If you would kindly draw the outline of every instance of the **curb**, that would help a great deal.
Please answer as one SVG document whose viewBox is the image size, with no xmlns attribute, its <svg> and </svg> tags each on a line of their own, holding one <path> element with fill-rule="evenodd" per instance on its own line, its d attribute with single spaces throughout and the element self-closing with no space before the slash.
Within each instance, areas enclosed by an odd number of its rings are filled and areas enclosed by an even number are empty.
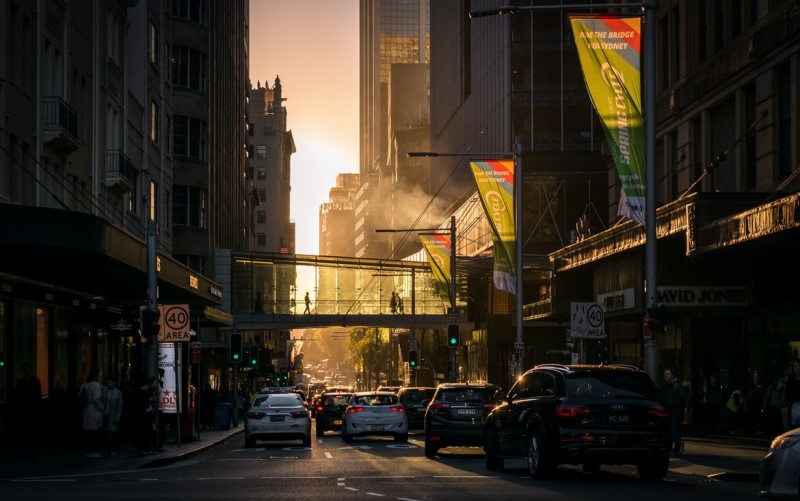
<svg viewBox="0 0 800 501">
<path fill-rule="evenodd" d="M 201 453 L 243 432 L 245 428 L 242 426 L 234 432 L 212 441 L 207 442 L 200 446 L 183 451 L 171 456 L 153 459 L 135 467 L 135 469 L 139 469 L 156 468 L 166 466 L 188 458 Z"/>
</svg>

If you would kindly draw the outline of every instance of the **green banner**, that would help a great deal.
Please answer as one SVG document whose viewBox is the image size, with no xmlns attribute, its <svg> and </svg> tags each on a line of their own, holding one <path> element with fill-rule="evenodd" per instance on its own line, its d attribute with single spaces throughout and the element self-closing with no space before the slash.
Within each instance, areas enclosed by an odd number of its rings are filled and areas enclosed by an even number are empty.
<svg viewBox="0 0 800 501">
<path fill-rule="evenodd" d="M 485 161 L 471 161 L 470 165 L 476 182 L 481 202 L 492 230 L 494 253 L 493 281 L 495 288 L 515 294 L 515 277 L 514 273 L 516 249 L 516 243 L 514 209 L 514 160 L 487 160 Z"/>
<path fill-rule="evenodd" d="M 620 201 L 620 214 L 645 224 L 645 135 L 642 115 L 641 92 L 641 16 L 623 16 L 600 15 L 596 16 L 570 16 L 571 23 L 585 82 L 595 109 L 601 119 L 617 169 L 624 195 Z"/>
<path fill-rule="evenodd" d="M 439 295 L 445 305 L 450 305 L 450 285 L 451 271 L 450 267 L 451 259 L 451 244 L 449 235 L 431 234 L 421 234 L 419 237 L 430 263 Z"/>
</svg>

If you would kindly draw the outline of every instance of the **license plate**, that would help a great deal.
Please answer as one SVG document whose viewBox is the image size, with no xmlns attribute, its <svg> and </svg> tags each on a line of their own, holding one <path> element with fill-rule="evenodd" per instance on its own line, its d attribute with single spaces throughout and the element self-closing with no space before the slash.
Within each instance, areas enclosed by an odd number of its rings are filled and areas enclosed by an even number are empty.
<svg viewBox="0 0 800 501">
<path fill-rule="evenodd" d="M 270 422 L 283 422 L 284 420 L 284 416 L 280 415 L 272 415 L 274 416 L 270 416 Z"/>
<path fill-rule="evenodd" d="M 342 421 L 340 420 L 333 420 L 332 424 L 335 425 L 341 425 L 342 423 Z"/>
<path fill-rule="evenodd" d="M 371 427 L 370 427 L 372 431 L 382 431 L 385 429 L 384 425 L 371 425 Z"/>
<path fill-rule="evenodd" d="M 456 413 L 459 415 L 475 415 L 477 414 L 477 410 L 475 409 L 457 409 Z"/>
<path fill-rule="evenodd" d="M 629 416 L 626 414 L 619 414 L 615 415 L 609 415 L 609 421 L 610 423 L 621 424 L 629 423 Z"/>
</svg>

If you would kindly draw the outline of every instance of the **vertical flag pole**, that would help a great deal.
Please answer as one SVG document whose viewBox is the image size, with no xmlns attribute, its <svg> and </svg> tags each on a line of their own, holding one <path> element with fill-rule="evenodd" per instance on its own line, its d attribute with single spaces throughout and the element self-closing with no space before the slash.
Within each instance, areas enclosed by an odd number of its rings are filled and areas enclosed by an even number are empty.
<svg viewBox="0 0 800 501">
<path fill-rule="evenodd" d="M 515 297 L 516 315 L 515 370 L 514 379 L 523 373 L 524 348 L 523 335 L 523 256 L 522 247 L 523 200 L 522 151 L 522 137 L 518 134 L 515 138 L 514 155 L 514 176 L 515 210 Z"/>
<path fill-rule="evenodd" d="M 645 253 L 646 307 L 651 310 L 656 307 L 657 302 L 656 267 L 656 247 L 657 241 L 655 197 L 656 184 L 655 179 L 655 58 L 655 17 L 657 5 L 657 0 L 647 0 L 645 4 L 644 25 L 645 38 L 644 43 L 644 107 L 645 129 L 645 173 L 646 187 L 645 210 L 646 232 Z M 658 381 L 658 350 L 657 341 L 651 336 L 650 340 L 645 340 L 645 361 L 646 371 L 653 381 Z"/>
</svg>

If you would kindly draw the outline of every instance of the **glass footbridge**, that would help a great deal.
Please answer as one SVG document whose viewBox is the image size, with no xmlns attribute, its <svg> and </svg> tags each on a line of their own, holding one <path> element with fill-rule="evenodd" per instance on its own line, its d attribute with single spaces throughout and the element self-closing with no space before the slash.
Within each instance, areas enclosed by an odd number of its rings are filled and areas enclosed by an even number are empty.
<svg viewBox="0 0 800 501">
<path fill-rule="evenodd" d="M 230 269 L 216 274 L 218 283 L 228 292 L 230 310 L 235 316 L 238 329 L 285 329 L 335 326 L 354 327 L 425 328 L 445 328 L 450 323 L 467 324 L 467 313 L 448 313 L 449 303 L 446 292 L 441 294 L 427 261 L 393 260 L 255 252 L 228 251 L 231 257 L 218 256 L 217 262 L 230 263 Z M 456 306 L 460 304 L 457 290 Z"/>
</svg>

